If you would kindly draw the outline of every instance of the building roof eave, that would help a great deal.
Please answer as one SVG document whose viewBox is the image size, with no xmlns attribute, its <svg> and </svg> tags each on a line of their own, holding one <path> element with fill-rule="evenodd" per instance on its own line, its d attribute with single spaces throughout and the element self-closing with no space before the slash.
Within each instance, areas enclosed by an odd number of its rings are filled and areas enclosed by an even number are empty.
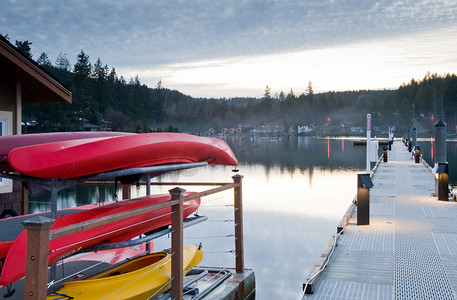
<svg viewBox="0 0 457 300">
<path fill-rule="evenodd" d="M 0 36 L 0 73 L 5 75 L 8 78 L 12 78 L 21 83 L 24 102 L 72 102 L 72 94 L 70 90 L 59 81 L 40 67 L 36 62 L 25 56 L 15 47 L 4 38 Z"/>
</svg>

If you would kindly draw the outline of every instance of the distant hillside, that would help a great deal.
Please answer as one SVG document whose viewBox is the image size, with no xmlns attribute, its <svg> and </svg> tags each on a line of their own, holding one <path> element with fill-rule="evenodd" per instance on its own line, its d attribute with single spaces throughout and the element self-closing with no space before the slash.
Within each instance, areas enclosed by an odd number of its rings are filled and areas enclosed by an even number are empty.
<svg viewBox="0 0 457 300">
<path fill-rule="evenodd" d="M 324 124 L 337 125 L 348 123 L 364 127 L 367 112 L 372 114 L 373 124 L 395 126 L 399 130 L 410 128 L 414 118 L 424 128 L 432 129 L 434 122 L 440 118 L 447 122 L 449 128 L 455 128 L 457 121 L 457 76 L 453 74 L 440 75 L 427 73 L 422 80 L 413 80 L 400 86 L 397 90 L 328 92 L 317 94 L 313 94 L 311 81 L 306 89 L 306 94 L 295 95 L 292 91 L 273 97 L 267 85 L 264 94 L 256 98 L 195 98 L 177 91 L 162 87 L 160 80 L 154 88 L 141 84 L 139 77 L 132 78 L 127 82 L 122 76 L 118 76 L 114 68 L 109 69 L 98 57 L 95 63 L 91 63 L 88 55 L 81 51 L 77 56 L 75 65 L 71 66 L 66 56 L 61 54 L 53 64 L 44 52 L 36 60 L 38 64 L 69 87 L 73 92 L 73 104 L 24 104 L 23 113 L 25 121 L 36 121 L 36 126 L 31 126 L 26 130 L 39 132 L 82 130 L 86 123 L 98 126 L 110 126 L 112 130 L 143 132 L 165 130 L 203 132 L 211 127 L 217 132 L 223 128 L 242 128 L 244 131 L 269 122 L 280 122 L 284 128 L 295 128 L 299 125 L 313 124 L 318 125 Z M 18 49 L 30 54 L 31 41 L 17 42 Z"/>
</svg>

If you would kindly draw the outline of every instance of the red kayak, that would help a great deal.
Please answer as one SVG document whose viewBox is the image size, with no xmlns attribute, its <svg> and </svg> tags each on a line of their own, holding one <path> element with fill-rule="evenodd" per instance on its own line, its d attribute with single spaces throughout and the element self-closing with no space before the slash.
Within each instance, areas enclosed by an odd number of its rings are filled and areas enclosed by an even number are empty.
<svg viewBox="0 0 457 300">
<path fill-rule="evenodd" d="M 0 231 L 0 258 L 6 257 L 10 248 L 17 237 L 21 234 L 23 230 L 23 226 L 21 222 L 25 221 L 33 216 L 41 216 L 49 218 L 53 218 L 51 212 L 40 212 L 42 213 L 29 214 L 6 218 L 0 219 L 0 228 L 3 228 Z M 108 205 L 113 203 L 117 203 L 117 201 L 111 201 L 102 203 L 94 204 L 89 204 L 75 207 L 71 208 L 67 208 L 57 211 L 57 217 L 61 217 L 66 215 L 75 213 L 96 208 L 96 207 Z"/>
<path fill-rule="evenodd" d="M 183 163 L 206 162 L 210 164 L 237 165 L 238 161 L 230 148 L 223 140 L 178 133 L 148 133 L 114 137 L 97 140 L 90 139 L 70 140 L 17 148 L 11 151 L 8 156 L 8 162 L 13 169 L 22 174 L 35 177 L 46 178 L 60 178 L 64 179 L 75 178 L 93 174 L 116 170 L 161 165 Z"/>
<path fill-rule="evenodd" d="M 171 207 L 161 209 L 140 215 L 132 218 L 128 218 L 102 226 L 84 231 L 60 238 L 50 240 L 49 245 L 49 265 L 59 259 L 75 254 L 85 248 L 101 243 L 112 243 L 126 241 L 149 231 L 171 224 Z M 139 198 L 124 200 L 104 206 L 100 206 L 92 209 L 82 211 L 56 218 L 51 230 L 93 219 L 99 218 L 165 201 L 170 199 L 170 194 L 164 195 L 147 196 Z M 5 286 L 22 278 L 25 274 L 25 270 L 27 238 L 27 232 L 24 230 L 16 239 L 9 250 L 4 263 L 0 279 L 0 284 Z M 200 205 L 200 199 L 184 202 L 184 219 L 195 211 Z"/>
<path fill-rule="evenodd" d="M 63 260 L 64 264 L 68 263 L 93 261 L 94 262 L 102 262 L 107 264 L 114 265 L 123 261 L 131 258 L 145 253 L 146 249 L 144 243 L 139 245 L 131 246 L 119 248 L 114 249 L 102 250 L 95 252 L 81 253 Z M 154 252 L 154 241 L 150 241 L 150 253 Z"/>
<path fill-rule="evenodd" d="M 114 132 L 99 131 L 95 132 L 64 132 L 44 133 L 28 134 L 4 136 L 0 136 L 0 165 L 2 170 L 7 170 L 8 155 L 10 151 L 16 148 L 27 146 L 61 141 L 94 138 L 112 137 L 115 136 L 132 135 L 132 133 Z"/>
</svg>

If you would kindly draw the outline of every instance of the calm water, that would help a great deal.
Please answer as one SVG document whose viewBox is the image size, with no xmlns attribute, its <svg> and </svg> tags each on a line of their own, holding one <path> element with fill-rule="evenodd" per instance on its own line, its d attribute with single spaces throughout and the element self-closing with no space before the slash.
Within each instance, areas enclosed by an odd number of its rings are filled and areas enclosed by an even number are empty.
<svg viewBox="0 0 457 300">
<path fill-rule="evenodd" d="M 253 269 L 256 275 L 257 299 L 295 299 L 301 290 L 302 283 L 332 235 L 336 232 L 336 227 L 356 193 L 356 174 L 365 171 L 365 146 L 353 146 L 351 141 L 346 139 L 320 139 L 308 137 L 275 138 L 245 137 L 235 137 L 227 140 L 240 161 L 239 174 L 244 175 L 243 183 L 245 252 L 245 267 Z M 228 191 L 204 198 L 198 213 L 209 217 L 208 221 L 185 230 L 185 244 L 194 243 L 202 243 L 205 257 L 202 265 L 208 266 L 231 267 L 235 266 L 233 227 L 233 191 Z M 230 167 L 216 166 L 209 166 L 203 168 L 168 174 L 154 179 L 156 181 L 216 181 L 231 182 L 234 174 Z M 59 193 L 59 208 L 97 202 L 101 200 L 112 200 L 113 187 L 77 187 Z M 30 203 L 32 212 L 50 209 L 46 197 L 41 197 Z M 170 237 L 163 237 L 155 241 L 155 249 L 170 248 Z M 174 186 L 153 187 L 152 193 L 165 193 Z M 133 187 L 133 196 L 143 196 L 145 192 L 144 188 L 137 189 Z M 202 187 L 186 187 L 187 191 L 201 191 Z"/>
<path fill-rule="evenodd" d="M 457 190 L 457 140 L 447 140 L 446 147 L 446 154 L 449 166 L 449 179 L 450 183 L 453 187 L 454 190 Z M 431 137 L 427 138 L 419 138 L 418 143 L 420 147 L 421 153 L 423 158 L 433 167 L 435 163 L 433 153 L 433 141 Z"/>
</svg>

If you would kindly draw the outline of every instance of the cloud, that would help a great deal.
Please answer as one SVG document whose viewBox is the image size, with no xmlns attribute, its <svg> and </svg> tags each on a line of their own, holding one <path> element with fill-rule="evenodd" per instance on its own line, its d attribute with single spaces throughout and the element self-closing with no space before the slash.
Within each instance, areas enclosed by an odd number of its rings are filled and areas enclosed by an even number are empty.
<svg viewBox="0 0 457 300">
<path fill-rule="evenodd" d="M 33 42 L 32 48 L 35 58 L 45 51 L 53 61 L 61 51 L 74 63 L 79 52 L 83 49 L 93 62 L 99 57 L 105 65 L 118 69 L 133 69 L 139 72 L 170 65 L 199 61 L 219 61 L 227 58 L 266 55 L 278 55 L 285 53 L 322 49 L 383 39 L 401 37 L 452 27 L 456 24 L 457 2 L 450 0 L 382 0 L 374 1 L 352 0 L 309 0 L 305 1 L 249 0 L 228 1 L 216 0 L 173 1 L 161 0 L 154 1 L 128 0 L 121 1 L 107 0 L 94 1 L 84 0 L 67 1 L 51 0 L 36 2 L 3 0 L 0 22 L 1 33 L 8 34 L 12 40 L 28 40 Z"/>
</svg>

